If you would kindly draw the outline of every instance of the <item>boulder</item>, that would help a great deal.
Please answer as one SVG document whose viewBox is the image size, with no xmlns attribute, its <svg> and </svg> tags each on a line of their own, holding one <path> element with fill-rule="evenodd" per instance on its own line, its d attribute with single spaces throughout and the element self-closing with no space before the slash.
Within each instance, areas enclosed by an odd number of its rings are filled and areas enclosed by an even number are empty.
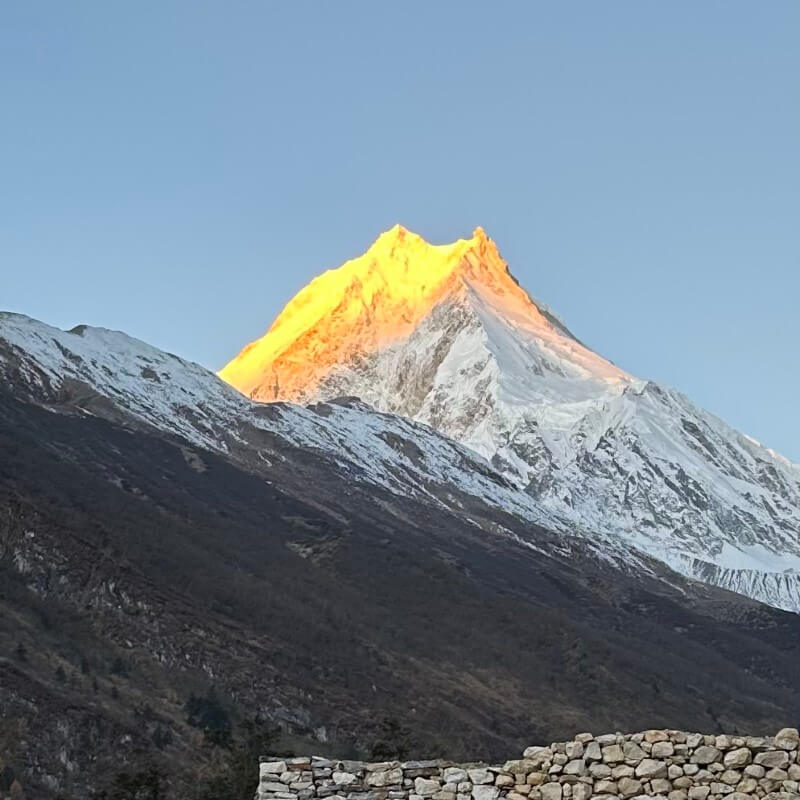
<svg viewBox="0 0 800 800">
<path fill-rule="evenodd" d="M 499 796 L 500 790 L 497 786 L 484 784 L 473 786 L 472 795 L 473 800 L 496 800 Z"/>
<path fill-rule="evenodd" d="M 414 793 L 420 797 L 431 797 L 441 789 L 441 784 L 439 780 L 427 778 L 418 777 L 414 779 Z"/>
<path fill-rule="evenodd" d="M 668 741 L 661 741 L 653 743 L 651 750 L 651 756 L 654 758 L 665 758 L 674 755 L 674 745 Z"/>
<path fill-rule="evenodd" d="M 567 775 L 582 776 L 587 774 L 586 764 L 582 758 L 577 758 L 570 761 L 564 766 L 563 773 Z"/>
<path fill-rule="evenodd" d="M 643 759 L 647 757 L 647 753 L 636 743 L 631 741 L 632 742 L 624 742 L 623 749 L 624 759 L 626 763 L 634 765 L 639 763 Z"/>
<path fill-rule="evenodd" d="M 696 748 L 691 760 L 694 763 L 702 765 L 706 765 L 714 763 L 721 760 L 722 754 L 715 746 L 706 745 L 702 745 Z"/>
<path fill-rule="evenodd" d="M 752 759 L 751 751 L 747 747 L 736 748 L 725 753 L 723 761 L 724 765 L 729 768 L 737 768 L 745 766 L 751 763 Z"/>
<path fill-rule="evenodd" d="M 540 789 L 542 800 L 562 800 L 563 789 L 560 783 L 551 782 L 543 784 Z"/>
<path fill-rule="evenodd" d="M 618 792 L 622 798 L 631 798 L 641 793 L 642 789 L 642 783 L 638 780 L 626 777 L 621 779 L 617 782 Z"/>
<path fill-rule="evenodd" d="M 602 748 L 602 758 L 605 763 L 620 763 L 625 759 L 622 747 L 617 744 L 613 744 Z"/>
<path fill-rule="evenodd" d="M 636 777 L 641 778 L 645 780 L 649 780 L 653 778 L 659 778 L 666 777 L 667 773 L 667 766 L 665 762 L 648 758 L 644 758 L 638 765 L 635 770 Z"/>
<path fill-rule="evenodd" d="M 476 768 L 474 769 L 468 769 L 467 772 L 470 780 L 474 785 L 493 784 L 494 782 L 494 774 L 485 768 Z"/>
<path fill-rule="evenodd" d="M 785 768 L 789 762 L 789 756 L 787 752 L 782 750 L 768 750 L 757 754 L 755 758 L 755 764 L 764 766 L 766 768 Z"/>
<path fill-rule="evenodd" d="M 650 793 L 661 794 L 667 794 L 672 788 L 671 782 L 664 778 L 655 778 L 650 781 Z"/>
<path fill-rule="evenodd" d="M 602 761 L 602 751 L 600 745 L 594 741 L 587 744 L 585 751 L 585 757 L 587 761 Z"/>
</svg>

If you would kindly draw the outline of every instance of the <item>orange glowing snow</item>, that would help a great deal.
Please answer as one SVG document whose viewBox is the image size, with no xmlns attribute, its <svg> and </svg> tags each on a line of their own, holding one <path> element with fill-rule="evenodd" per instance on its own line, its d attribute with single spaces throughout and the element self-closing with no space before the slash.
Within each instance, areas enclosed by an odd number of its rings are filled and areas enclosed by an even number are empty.
<svg viewBox="0 0 800 800">
<path fill-rule="evenodd" d="M 399 225 L 380 235 L 365 254 L 315 278 L 289 302 L 264 336 L 249 344 L 219 372 L 220 377 L 253 399 L 299 401 L 313 398 L 316 386 L 335 368 L 358 359 L 408 336 L 422 319 L 443 299 L 468 287 L 491 299 L 491 306 L 526 329 L 534 329 L 548 337 L 555 335 L 553 327 L 511 276 L 493 241 L 478 227 L 471 238 L 444 245 L 433 245 Z"/>
</svg>

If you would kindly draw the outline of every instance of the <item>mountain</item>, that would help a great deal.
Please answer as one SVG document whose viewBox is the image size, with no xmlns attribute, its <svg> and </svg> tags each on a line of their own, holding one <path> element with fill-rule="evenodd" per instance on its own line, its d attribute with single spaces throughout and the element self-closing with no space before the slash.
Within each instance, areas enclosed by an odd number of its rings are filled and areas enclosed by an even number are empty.
<svg viewBox="0 0 800 800">
<path fill-rule="evenodd" d="M 585 530 L 604 533 L 657 558 L 684 574 L 784 608 L 800 611 L 800 468 L 692 403 L 677 391 L 630 375 L 581 343 L 549 309 L 526 293 L 511 274 L 492 240 L 479 228 L 471 238 L 442 246 L 433 246 L 398 225 L 380 236 L 364 255 L 319 276 L 293 298 L 263 337 L 248 345 L 219 373 L 222 378 L 255 400 L 315 402 L 349 394 L 380 410 L 423 422 L 487 458 L 495 469 L 554 515 Z"/>
<path fill-rule="evenodd" d="M 0 721 L 0 788 L 15 775 L 31 798 L 85 798 L 119 773 L 134 775 L 154 764 L 168 772 L 171 798 L 193 798 L 207 777 L 218 773 L 227 731 L 237 742 L 254 718 L 281 726 L 283 748 L 347 757 L 373 755 L 380 742 L 410 755 L 505 758 L 531 742 L 563 738 L 579 729 L 638 729 L 651 726 L 758 732 L 786 726 L 800 714 L 796 666 L 800 658 L 800 617 L 686 578 L 611 536 L 571 527 L 514 486 L 480 456 L 427 427 L 345 398 L 305 406 L 253 403 L 205 369 L 116 332 L 81 325 L 68 333 L 19 315 L 0 314 Z"/>
</svg>

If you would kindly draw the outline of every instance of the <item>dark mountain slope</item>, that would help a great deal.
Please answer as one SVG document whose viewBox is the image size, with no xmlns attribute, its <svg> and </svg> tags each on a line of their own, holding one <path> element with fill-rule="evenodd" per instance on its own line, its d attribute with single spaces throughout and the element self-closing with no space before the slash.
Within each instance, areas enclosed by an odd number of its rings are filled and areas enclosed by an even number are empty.
<svg viewBox="0 0 800 800">
<path fill-rule="evenodd" d="M 126 765 L 159 757 L 179 782 L 197 771 L 212 750 L 188 723 L 184 705 L 191 694 L 205 697 L 211 688 L 234 722 L 261 713 L 283 725 L 288 735 L 316 739 L 313 750 L 341 754 L 368 753 L 387 718 L 405 730 L 409 754 L 510 755 L 527 743 L 565 736 L 579 729 L 636 729 L 660 725 L 697 729 L 772 730 L 800 716 L 800 618 L 679 577 L 656 565 L 628 571 L 597 557 L 587 543 L 551 533 L 463 497 L 464 514 L 353 482 L 330 458 L 312 450 L 286 447 L 282 463 L 260 476 L 180 440 L 128 429 L 100 418 L 59 413 L 13 396 L 8 387 L 0 392 L 0 711 L 8 765 L 36 792 L 78 797 Z"/>
</svg>

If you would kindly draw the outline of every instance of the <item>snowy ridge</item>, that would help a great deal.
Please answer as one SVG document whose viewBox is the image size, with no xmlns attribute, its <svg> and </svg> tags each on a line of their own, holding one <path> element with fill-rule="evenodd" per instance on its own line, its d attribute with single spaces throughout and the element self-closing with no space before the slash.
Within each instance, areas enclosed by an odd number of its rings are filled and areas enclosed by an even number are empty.
<svg viewBox="0 0 800 800">
<path fill-rule="evenodd" d="M 443 247 L 449 260 L 430 266 L 438 251 L 425 249 L 413 234 L 387 233 L 361 258 L 349 263 L 341 281 L 328 277 L 327 309 L 295 343 L 282 338 L 278 357 L 260 361 L 260 354 L 274 352 L 271 332 L 242 352 L 221 375 L 256 397 L 283 398 L 285 393 L 311 401 L 352 394 L 380 410 L 421 421 L 483 455 L 514 484 L 558 516 L 641 549 L 686 574 L 788 609 L 800 611 L 800 468 L 697 407 L 678 392 L 629 375 L 576 340 L 556 317 L 521 290 L 486 234 Z M 404 285 L 429 286 L 431 273 L 440 277 L 437 287 L 413 313 L 414 327 L 385 336 L 383 303 L 395 302 L 389 290 L 362 297 L 361 287 L 402 264 Z M 340 360 L 321 374 L 296 376 L 291 364 L 335 336 Z M 279 318 L 286 327 L 292 325 L 291 303 Z"/>
<path fill-rule="evenodd" d="M 0 373 L 7 385 L 23 387 L 29 396 L 55 408 L 67 404 L 85 414 L 108 414 L 92 402 L 94 392 L 140 422 L 200 446 L 237 457 L 257 457 L 266 464 L 281 461 L 286 446 L 311 449 L 333 458 L 354 480 L 381 487 L 395 494 L 417 494 L 458 511 L 460 507 L 459 492 L 528 521 L 567 531 L 565 524 L 505 481 L 480 456 L 422 424 L 375 411 L 354 399 L 307 407 L 277 402 L 268 406 L 248 400 L 209 371 L 119 332 L 84 326 L 65 332 L 19 314 L 0 313 Z M 268 451 L 257 432 L 271 433 L 283 444 Z"/>
</svg>

